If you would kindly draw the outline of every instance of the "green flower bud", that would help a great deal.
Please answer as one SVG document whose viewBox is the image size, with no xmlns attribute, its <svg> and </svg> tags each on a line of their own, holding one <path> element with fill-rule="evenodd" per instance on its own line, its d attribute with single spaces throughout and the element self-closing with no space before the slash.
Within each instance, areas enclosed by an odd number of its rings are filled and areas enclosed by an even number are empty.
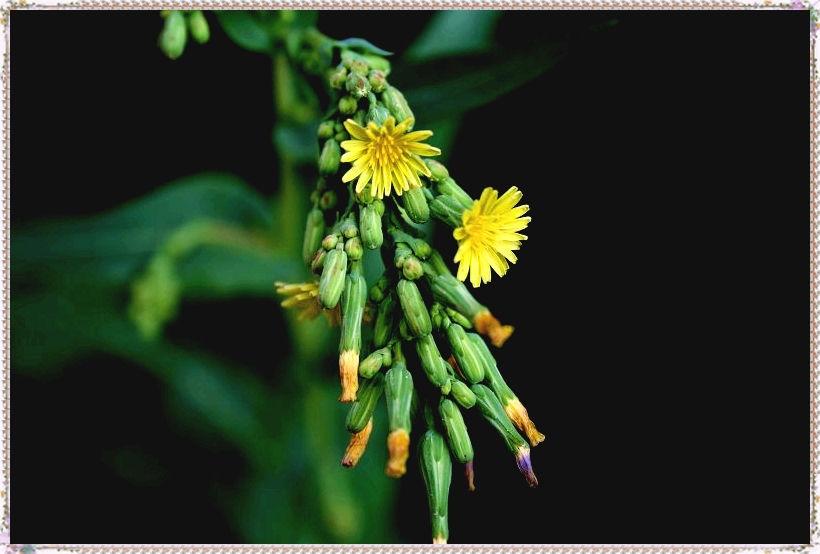
<svg viewBox="0 0 820 554">
<path fill-rule="evenodd" d="M 335 249 L 340 239 L 340 237 L 336 234 L 327 234 L 323 239 L 321 243 L 322 248 L 328 251 Z"/>
<path fill-rule="evenodd" d="M 425 164 L 431 172 L 431 177 L 433 181 L 441 181 L 449 177 L 449 173 L 446 167 L 440 162 L 436 160 L 428 158 L 424 158 L 423 160 Z"/>
<path fill-rule="evenodd" d="M 324 266 L 324 262 L 327 252 L 327 251 L 323 249 L 319 249 L 315 254 L 310 263 L 310 266 L 313 273 L 319 274 Z"/>
<path fill-rule="evenodd" d="M 441 356 L 440 352 L 432 335 L 428 334 L 420 337 L 415 341 L 416 351 L 418 355 L 421 365 L 429 381 L 436 387 L 442 387 L 450 381 L 450 377 L 446 367 L 446 363 Z"/>
<path fill-rule="evenodd" d="M 334 127 L 335 127 L 334 121 L 330 120 L 325 120 L 320 123 L 317 130 L 317 135 L 319 139 L 327 139 L 332 137 L 335 133 Z"/>
<path fill-rule="evenodd" d="M 359 375 L 364 378 L 370 378 L 377 374 L 383 366 L 388 366 L 392 365 L 392 355 L 388 346 L 374 351 L 361 361 L 359 367 Z"/>
<path fill-rule="evenodd" d="M 385 76 L 390 74 L 391 69 L 391 65 L 388 59 L 379 56 L 370 54 L 366 54 L 361 57 L 367 62 L 369 69 L 375 71 L 379 71 L 385 74 Z"/>
<path fill-rule="evenodd" d="M 337 196 L 336 192 L 332 190 L 328 190 L 323 193 L 319 200 L 319 205 L 320 209 L 325 210 L 329 210 L 335 207 L 337 203 Z"/>
<path fill-rule="evenodd" d="M 395 246 L 394 257 L 394 264 L 397 269 L 403 268 L 404 264 L 409 257 L 413 256 L 413 252 L 409 245 L 403 242 L 397 242 Z"/>
<path fill-rule="evenodd" d="M 346 276 L 344 289 L 341 301 L 341 325 L 340 356 L 339 361 L 342 386 L 342 394 L 339 399 L 342 402 L 354 402 L 357 398 L 359 358 L 361 346 L 361 333 L 362 319 L 367 297 L 367 288 L 360 261 L 353 261 L 350 270 Z"/>
<path fill-rule="evenodd" d="M 412 221 L 416 223 L 425 223 L 429 218 L 430 214 L 430 210 L 422 188 L 412 187 L 401 195 L 405 211 Z"/>
<path fill-rule="evenodd" d="M 382 100 L 385 105 L 390 112 L 396 119 L 398 124 L 408 119 L 415 119 L 413 114 L 404 96 L 399 90 L 389 84 L 381 94 Z M 412 121 L 408 129 L 412 130 L 413 124 Z"/>
<path fill-rule="evenodd" d="M 396 310 L 398 302 L 395 291 L 391 290 L 385 295 L 384 299 L 380 302 L 377 314 L 374 322 L 372 342 L 374 347 L 379 348 L 386 346 L 392 337 L 397 315 Z"/>
<path fill-rule="evenodd" d="M 368 79 L 363 74 L 352 72 L 348 74 L 345 85 L 347 91 L 355 98 L 364 98 L 370 93 L 371 87 Z"/>
<path fill-rule="evenodd" d="M 459 405 L 467 409 L 468 409 L 474 406 L 476 402 L 476 397 L 472 390 L 463 382 L 455 378 L 451 378 L 451 395 Z"/>
<path fill-rule="evenodd" d="M 309 213 L 306 219 L 306 225 L 303 240 L 302 258 L 306 264 L 310 264 L 317 252 L 322 246 L 322 241 L 325 234 L 325 221 L 321 210 L 314 208 Z"/>
<path fill-rule="evenodd" d="M 377 125 L 381 127 L 384 122 L 390 115 L 389 111 L 382 105 L 377 103 L 371 103 L 368 111 L 366 117 L 366 122 L 373 122 Z"/>
<path fill-rule="evenodd" d="M 383 200 L 376 198 L 371 201 L 371 203 L 380 217 L 384 215 L 385 210 L 385 206 Z M 365 189 L 369 189 L 369 187 L 365 187 Z"/>
<path fill-rule="evenodd" d="M 474 201 L 452 178 L 448 176 L 437 183 L 436 188 L 440 195 L 445 195 L 454 199 L 466 210 L 472 208 Z"/>
<path fill-rule="evenodd" d="M 362 204 L 360 207 L 360 230 L 363 244 L 367 248 L 373 250 L 381 247 L 383 243 L 382 217 L 378 213 L 376 207 L 371 204 Z"/>
<path fill-rule="evenodd" d="M 402 267 L 402 274 L 405 279 L 414 280 L 421 278 L 424 274 L 423 268 L 419 259 L 414 256 L 408 256 Z"/>
<path fill-rule="evenodd" d="M 472 322 L 463 315 L 449 307 L 445 307 L 444 312 L 447 316 L 453 322 L 458 324 L 467 329 L 473 328 Z"/>
<path fill-rule="evenodd" d="M 478 313 L 488 310 L 475 299 L 463 283 L 451 274 L 441 274 L 429 280 L 434 299 L 451 308 L 460 313 L 472 321 Z"/>
<path fill-rule="evenodd" d="M 331 175 L 336 173 L 339 168 L 341 154 L 341 150 L 338 142 L 337 142 L 332 137 L 325 142 L 319 158 L 319 170 L 322 175 Z"/>
<path fill-rule="evenodd" d="M 448 498 L 452 475 L 452 463 L 447 445 L 444 437 L 433 429 L 428 429 L 419 442 L 419 459 L 421 472 L 427 489 L 432 530 L 433 544 L 446 544 L 449 537 L 448 520 Z"/>
<path fill-rule="evenodd" d="M 483 417 L 493 425 L 505 441 L 509 450 L 515 454 L 519 470 L 526 478 L 531 487 L 537 486 L 537 480 L 532 470 L 530 459 L 530 450 L 525 439 L 517 432 L 496 396 L 490 388 L 480 384 L 475 384 L 470 388 L 476 396 L 476 403 Z"/>
<path fill-rule="evenodd" d="M 172 60 L 176 59 L 183 53 L 187 39 L 187 28 L 184 15 L 180 10 L 171 10 L 165 19 L 163 28 L 159 37 L 159 45 L 161 50 Z"/>
<path fill-rule="evenodd" d="M 435 197 L 433 201 L 429 203 L 429 208 L 432 216 L 453 228 L 461 227 L 462 222 L 462 215 L 466 208 L 457 200 L 447 195 L 440 195 Z"/>
<path fill-rule="evenodd" d="M 339 100 L 338 105 L 339 111 L 343 114 L 347 115 L 351 115 L 355 113 L 358 107 L 358 103 L 356 99 L 350 96 L 344 96 Z"/>
<path fill-rule="evenodd" d="M 459 368 L 465 379 L 471 383 L 477 383 L 482 381 L 485 375 L 484 368 L 481 357 L 472 341 L 468 338 L 464 328 L 455 323 L 451 323 L 451 325 L 447 328 L 446 333 Z"/>
<path fill-rule="evenodd" d="M 378 70 L 371 70 L 368 74 L 368 79 L 371 86 L 371 90 L 376 93 L 381 93 L 386 88 L 387 84 L 387 80 L 384 71 Z"/>
<path fill-rule="evenodd" d="M 322 272 L 319 284 L 318 298 L 323 307 L 330 309 L 334 308 L 338 303 L 345 285 L 345 278 L 347 271 L 347 255 L 343 249 L 337 248 L 328 252 L 325 258 Z"/>
<path fill-rule="evenodd" d="M 416 282 L 404 279 L 400 279 L 397 285 L 397 291 L 409 334 L 414 337 L 418 337 L 428 335 L 432 330 L 432 325 L 428 311 L 418 288 Z"/>
<path fill-rule="evenodd" d="M 357 433 L 364 429 L 374 412 L 384 389 L 384 376 L 380 373 L 376 373 L 370 378 L 364 379 L 359 388 L 356 401 L 352 403 L 347 415 L 346 422 L 347 430 L 351 433 Z"/>
<path fill-rule="evenodd" d="M 392 477 L 399 477 L 406 473 L 406 463 L 409 453 L 409 446 L 414 388 L 412 376 L 403 362 L 397 360 L 385 375 L 385 394 L 390 434 L 388 438 L 389 458 L 387 463 L 386 474 Z"/>
<path fill-rule="evenodd" d="M 328 78 L 328 82 L 332 89 L 341 90 L 345 85 L 347 77 L 347 69 L 343 66 L 334 70 L 329 74 Z"/>
<path fill-rule="evenodd" d="M 440 387 L 440 391 L 442 395 L 449 395 L 451 391 L 452 386 L 451 385 L 451 381 L 448 379 L 446 383 Z"/>
<path fill-rule="evenodd" d="M 357 236 L 351 238 L 346 241 L 344 247 L 345 251 L 348 255 L 348 258 L 352 261 L 360 261 L 362 258 L 364 249 L 360 238 Z"/>
<path fill-rule="evenodd" d="M 194 39 L 200 44 L 206 43 L 210 37 L 210 31 L 208 23 L 202 11 L 200 10 L 195 10 L 188 13 L 188 22 L 189 28 Z"/>
<path fill-rule="evenodd" d="M 443 397 L 439 405 L 439 412 L 445 427 L 448 443 L 453 454 L 459 462 L 465 463 L 473 459 L 474 455 L 473 449 L 462 414 L 458 406 L 452 401 Z"/>
<path fill-rule="evenodd" d="M 352 218 L 347 218 L 341 222 L 339 228 L 339 232 L 346 238 L 351 238 L 359 235 L 358 228 L 355 222 Z"/>
</svg>

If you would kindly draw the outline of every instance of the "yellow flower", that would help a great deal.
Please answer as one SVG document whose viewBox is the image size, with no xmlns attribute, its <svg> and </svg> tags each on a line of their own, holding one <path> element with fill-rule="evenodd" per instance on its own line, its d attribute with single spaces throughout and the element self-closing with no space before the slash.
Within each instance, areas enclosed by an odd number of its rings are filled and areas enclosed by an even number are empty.
<svg viewBox="0 0 820 554">
<path fill-rule="evenodd" d="M 287 308 L 294 308 L 300 312 L 297 321 L 314 320 L 318 315 L 323 313 L 331 326 L 337 325 L 340 320 L 340 315 L 338 306 L 331 310 L 325 310 L 318 301 L 318 293 L 319 285 L 318 280 L 310 283 L 303 283 L 291 284 L 280 282 L 275 283 L 277 294 L 289 297 L 281 302 L 281 306 Z"/>
<path fill-rule="evenodd" d="M 346 183 L 358 177 L 355 189 L 358 194 L 370 183 L 371 195 L 380 199 L 390 194 L 393 188 L 398 196 L 412 187 L 422 187 L 419 175 L 430 176 L 430 171 L 419 156 L 439 155 L 441 150 L 421 142 L 433 135 L 431 130 L 407 132 L 413 121 L 412 117 L 397 125 L 394 117 L 388 116 L 381 127 L 370 121 L 365 129 L 349 118 L 344 124 L 352 139 L 341 142 L 340 146 L 346 151 L 341 158 L 341 162 L 352 162 L 352 167 L 342 176 L 342 181 Z"/>
<path fill-rule="evenodd" d="M 457 278 L 463 282 L 469 273 L 471 285 L 477 287 L 491 280 L 491 268 L 500 276 L 504 276 L 509 267 L 509 262 L 515 263 L 518 259 L 512 251 L 520 249 L 520 242 L 528 237 L 517 232 L 526 228 L 532 218 L 523 216 L 529 209 L 529 205 L 515 206 L 523 195 L 516 187 L 512 187 L 499 198 L 497 190 L 490 188 L 486 188 L 479 199 L 475 201 L 472 207 L 462 213 L 462 226 L 455 229 L 453 235 L 459 245 L 454 261 L 459 263 Z"/>
</svg>

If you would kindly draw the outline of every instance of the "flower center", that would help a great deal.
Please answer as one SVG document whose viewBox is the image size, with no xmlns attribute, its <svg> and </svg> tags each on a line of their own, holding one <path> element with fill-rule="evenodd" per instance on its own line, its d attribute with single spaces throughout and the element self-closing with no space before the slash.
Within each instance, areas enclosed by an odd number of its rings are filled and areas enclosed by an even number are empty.
<svg viewBox="0 0 820 554">
<path fill-rule="evenodd" d="M 371 153 L 377 162 L 377 165 L 382 166 L 390 164 L 398 160 L 402 152 L 400 146 L 392 136 L 384 134 L 378 137 L 371 143 Z"/>
</svg>

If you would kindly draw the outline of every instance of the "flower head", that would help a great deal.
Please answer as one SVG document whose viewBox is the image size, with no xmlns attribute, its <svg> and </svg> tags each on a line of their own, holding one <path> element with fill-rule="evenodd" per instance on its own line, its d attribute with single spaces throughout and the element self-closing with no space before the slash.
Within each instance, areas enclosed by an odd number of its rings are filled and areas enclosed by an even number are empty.
<svg viewBox="0 0 820 554">
<path fill-rule="evenodd" d="M 491 280 L 491 268 L 500 276 L 504 275 L 509 267 L 509 262 L 515 263 L 517 259 L 513 251 L 520 248 L 520 242 L 528 237 L 517 232 L 527 227 L 531 217 L 522 217 L 529 209 L 529 205 L 515 206 L 522 197 L 522 193 L 516 187 L 512 187 L 500 197 L 495 189 L 485 188 L 479 199 L 474 202 L 473 207 L 462 212 L 462 225 L 454 230 L 453 235 L 459 245 L 454 261 L 459 263 L 457 278 L 463 282 L 469 273 L 471 285 L 476 287 Z"/>
<path fill-rule="evenodd" d="M 338 306 L 331 310 L 325 310 L 318 301 L 319 282 L 315 281 L 310 283 L 301 283 L 291 284 L 280 282 L 275 283 L 277 294 L 289 297 L 281 302 L 281 306 L 287 308 L 293 308 L 299 311 L 298 321 L 313 320 L 320 314 L 324 314 L 331 326 L 338 325 L 340 319 L 340 315 Z"/>
<path fill-rule="evenodd" d="M 350 118 L 343 124 L 353 139 L 341 142 L 340 146 L 346 151 L 341 158 L 341 162 L 352 162 L 352 167 L 342 176 L 342 181 L 346 183 L 358 177 L 355 189 L 358 194 L 370 183 L 372 197 L 381 198 L 390 194 L 393 188 L 398 196 L 412 187 L 422 187 L 419 175 L 430 176 L 430 171 L 419 156 L 439 155 L 441 150 L 421 142 L 433 135 L 432 131 L 408 131 L 414 119 L 407 119 L 396 125 L 395 117 L 389 116 L 380 127 L 372 121 L 364 128 Z"/>
</svg>

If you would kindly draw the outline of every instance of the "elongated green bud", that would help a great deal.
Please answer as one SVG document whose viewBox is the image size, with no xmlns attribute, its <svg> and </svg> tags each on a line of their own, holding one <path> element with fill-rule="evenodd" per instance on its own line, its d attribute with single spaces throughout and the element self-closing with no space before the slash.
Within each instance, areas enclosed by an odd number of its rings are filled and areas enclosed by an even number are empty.
<svg viewBox="0 0 820 554">
<path fill-rule="evenodd" d="M 182 12 L 178 10 L 171 10 L 165 19 L 163 29 L 160 34 L 159 41 L 159 45 L 162 51 L 172 60 L 176 59 L 183 53 L 187 39 L 187 28 L 184 16 Z"/>
<path fill-rule="evenodd" d="M 397 290 L 401 307 L 406 321 L 409 334 L 413 337 L 420 337 L 429 334 L 432 330 L 432 323 L 426 306 L 419 290 L 415 282 L 404 279 L 400 279 L 397 285 Z"/>
<path fill-rule="evenodd" d="M 436 186 L 438 192 L 457 201 L 465 210 L 472 208 L 474 201 L 452 178 L 448 176 L 448 177 L 438 182 Z"/>
<path fill-rule="evenodd" d="M 528 442 L 519 434 L 504 411 L 500 402 L 492 390 L 485 386 L 480 384 L 475 384 L 470 387 L 476 398 L 476 403 L 483 417 L 489 421 L 501 435 L 510 450 L 515 453 L 522 446 L 526 447 Z"/>
<path fill-rule="evenodd" d="M 421 278 L 424 274 L 423 266 L 418 258 L 414 256 L 408 256 L 406 259 L 402 267 L 402 275 L 405 279 L 414 280 Z"/>
<path fill-rule="evenodd" d="M 463 315 L 449 307 L 444 308 L 445 313 L 449 319 L 465 328 L 466 329 L 473 329 L 473 323 Z"/>
<path fill-rule="evenodd" d="M 432 530 L 433 544 L 446 544 L 449 537 L 448 520 L 448 510 L 449 490 L 452 478 L 452 463 L 447 445 L 444 437 L 433 429 L 428 429 L 419 441 L 419 455 L 420 467 L 427 491 Z"/>
<path fill-rule="evenodd" d="M 455 378 L 451 378 L 451 389 L 450 396 L 460 405 L 464 408 L 468 409 L 474 406 L 476 402 L 476 397 L 470 387 L 463 382 Z"/>
<path fill-rule="evenodd" d="M 380 348 L 375 350 L 362 360 L 359 365 L 359 375 L 364 378 L 370 378 L 377 374 L 383 366 L 390 366 L 392 363 L 392 354 L 389 348 Z"/>
<path fill-rule="evenodd" d="M 456 199 L 446 195 L 438 195 L 429 204 L 429 208 L 432 216 L 453 228 L 461 227 L 462 222 L 462 215 L 465 210 L 464 206 Z"/>
<path fill-rule="evenodd" d="M 382 246 L 384 237 L 383 238 L 382 217 L 378 214 L 376 206 L 370 204 L 360 205 L 360 232 L 363 245 L 368 249 L 377 249 Z"/>
<path fill-rule="evenodd" d="M 306 221 L 305 231 L 303 239 L 303 245 L 302 254 L 303 260 L 306 264 L 310 264 L 316 253 L 322 247 L 322 241 L 325 235 L 325 221 L 322 212 L 317 208 L 313 208 L 308 214 Z"/>
<path fill-rule="evenodd" d="M 483 362 L 476 348 L 476 347 L 468 337 L 463 327 L 456 323 L 451 323 L 446 332 L 454 356 L 465 379 L 471 383 L 477 383 L 483 380 L 485 375 Z"/>
<path fill-rule="evenodd" d="M 473 459 L 474 455 L 473 449 L 462 414 L 458 406 L 452 401 L 446 398 L 442 398 L 439 407 L 441 418 L 444 424 L 449 445 L 453 454 L 458 461 L 465 463 Z"/>
<path fill-rule="evenodd" d="M 338 171 L 340 162 L 341 152 L 339 144 L 334 138 L 328 138 L 325 142 L 321 151 L 319 161 L 319 170 L 321 174 L 326 176 L 335 174 Z"/>
<path fill-rule="evenodd" d="M 441 274 L 429 280 L 433 295 L 436 300 L 460 313 L 472 321 L 476 314 L 487 309 L 476 300 L 463 283 L 451 274 Z"/>
<path fill-rule="evenodd" d="M 369 290 L 368 296 L 371 301 L 377 304 L 381 302 L 385 298 L 391 283 L 390 279 L 386 273 L 384 272 Z"/>
<path fill-rule="evenodd" d="M 377 314 L 374 323 L 372 341 L 374 347 L 381 348 L 387 345 L 392 336 L 396 321 L 398 305 L 395 293 L 394 291 L 390 291 L 379 305 Z"/>
<path fill-rule="evenodd" d="M 510 451 L 514 453 L 519 470 L 525 477 L 530 487 L 536 487 L 538 483 L 532 469 L 530 458 L 530 450 L 524 438 L 517 432 L 493 391 L 484 385 L 476 384 L 470 388 L 476 396 L 476 403 L 483 417 L 493 425 L 505 441 Z"/>
<path fill-rule="evenodd" d="M 430 214 L 430 210 L 422 188 L 412 187 L 409 190 L 405 191 L 402 197 L 403 204 L 405 211 L 412 221 L 416 223 L 425 223 L 429 218 Z"/>
<path fill-rule="evenodd" d="M 430 171 L 432 180 L 437 182 L 445 179 L 449 177 L 449 173 L 446 167 L 440 162 L 436 160 L 425 158 L 423 161 Z"/>
<path fill-rule="evenodd" d="M 417 338 L 415 342 L 416 350 L 423 369 L 429 381 L 436 387 L 442 387 L 450 380 L 446 367 L 441 362 L 445 363 L 431 333 Z"/>
<path fill-rule="evenodd" d="M 347 430 L 351 433 L 357 433 L 362 431 L 372 417 L 384 389 L 384 375 L 381 373 L 375 373 L 372 378 L 364 379 L 358 392 L 358 396 L 356 401 L 352 403 L 347 415 L 346 424 Z"/>
<path fill-rule="evenodd" d="M 320 278 L 318 296 L 320 302 L 324 308 L 331 309 L 337 305 L 344 289 L 345 285 L 345 276 L 347 272 L 347 255 L 343 249 L 335 249 L 328 252 L 325 257 L 322 272 Z"/>
<path fill-rule="evenodd" d="M 399 477 L 406 473 L 406 461 L 408 457 L 411 427 L 411 409 L 414 391 L 413 380 L 403 361 L 396 360 L 393 365 L 385 374 L 385 392 L 390 432 L 388 436 L 388 443 L 389 457 L 386 469 L 386 475 L 393 477 Z"/>
<path fill-rule="evenodd" d="M 504 380 L 498 368 L 497 363 L 483 339 L 475 333 L 468 333 L 468 336 L 475 345 L 481 356 L 485 370 L 485 380 L 498 398 L 506 414 L 518 430 L 526 434 L 531 445 L 535 446 L 545 440 L 545 436 L 537 430 L 526 409 Z"/>
<path fill-rule="evenodd" d="M 200 44 L 206 43 L 210 37 L 210 31 L 208 23 L 202 11 L 200 10 L 194 10 L 188 13 L 188 22 L 189 28 L 194 39 Z"/>
<path fill-rule="evenodd" d="M 339 362 L 342 393 L 339 399 L 342 402 L 353 402 L 357 399 L 359 356 L 361 345 L 361 334 L 362 318 L 367 297 L 367 288 L 360 262 L 352 262 L 350 271 L 345 278 L 344 294 L 342 295 L 340 355 Z"/>
<path fill-rule="evenodd" d="M 415 119 L 413 114 L 404 96 L 399 90 L 389 84 L 381 94 L 382 101 L 390 112 L 396 119 L 397 124 L 409 119 Z M 408 129 L 412 129 L 413 125 L 412 121 Z"/>
<path fill-rule="evenodd" d="M 410 256 L 414 255 L 412 250 L 407 243 L 401 242 L 397 242 L 395 246 L 394 255 L 394 266 L 398 269 L 402 269 L 404 264 Z"/>
</svg>

